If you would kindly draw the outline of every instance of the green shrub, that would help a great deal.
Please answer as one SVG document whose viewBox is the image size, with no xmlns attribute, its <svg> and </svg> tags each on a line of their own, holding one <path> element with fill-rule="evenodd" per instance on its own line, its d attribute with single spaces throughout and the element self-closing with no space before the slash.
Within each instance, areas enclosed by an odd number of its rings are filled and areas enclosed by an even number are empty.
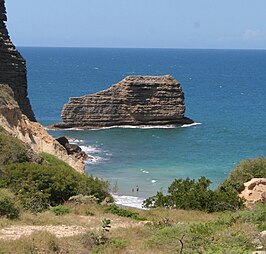
<svg viewBox="0 0 266 254">
<path fill-rule="evenodd" d="M 235 221 L 238 221 L 242 223 L 251 223 L 257 226 L 257 227 L 259 231 L 263 231 L 266 230 L 266 204 L 258 203 L 255 206 L 248 210 L 241 211 L 231 216 Z"/>
<path fill-rule="evenodd" d="M 54 213 L 56 213 L 54 214 L 58 216 L 60 215 L 64 215 L 69 213 L 70 211 L 70 209 L 62 205 L 57 205 L 59 206 L 51 207 L 50 210 Z"/>
<path fill-rule="evenodd" d="M 82 242 L 83 246 L 89 250 L 97 246 L 104 245 L 108 242 L 109 238 L 107 237 L 107 233 L 109 233 L 111 226 L 111 220 L 106 218 L 102 221 L 102 225 L 98 232 L 87 232 L 81 236 L 81 244 Z"/>
<path fill-rule="evenodd" d="M 56 206 L 63 203 L 71 197 L 79 194 L 88 195 L 94 195 L 100 202 L 107 197 L 111 198 L 108 192 L 108 183 L 95 178 L 80 174 L 63 162 L 50 155 L 43 154 L 45 161 L 46 161 L 44 165 L 25 163 L 6 165 L 2 171 L 0 177 L 0 187 L 9 188 L 16 194 L 25 208 L 33 211 L 34 212 L 39 212 L 51 206 Z"/>
<path fill-rule="evenodd" d="M 126 240 L 114 238 L 115 239 L 111 239 L 109 243 L 111 245 L 118 249 L 122 249 L 125 248 L 127 243 Z"/>
<path fill-rule="evenodd" d="M 19 140 L 15 138 L 10 136 L 2 129 L 2 131 L 0 131 L 0 165 L 4 165 L 14 163 L 19 163 L 29 161 L 29 159 L 27 153 L 23 144 Z"/>
<path fill-rule="evenodd" d="M 259 157 L 255 159 L 249 159 L 241 161 L 240 164 L 235 167 L 232 171 L 227 179 L 220 185 L 220 189 L 232 189 L 238 192 L 239 194 L 244 188 L 244 183 L 252 179 L 253 178 L 265 178 L 266 176 L 266 158 L 264 157 Z"/>
<path fill-rule="evenodd" d="M 138 213 L 134 212 L 132 212 L 128 210 L 121 208 L 120 208 L 116 205 L 115 204 L 111 204 L 105 211 L 122 217 L 125 217 L 137 220 L 146 220 L 146 218 L 144 218 L 140 217 Z"/>
<path fill-rule="evenodd" d="M 175 179 L 168 189 L 168 195 L 164 195 L 162 192 L 158 192 L 155 196 L 149 198 L 144 201 L 144 207 L 162 207 L 175 208 L 187 210 L 201 210 L 209 212 L 212 212 L 228 210 L 236 210 L 243 207 L 243 203 L 236 193 L 232 191 L 224 191 L 218 190 L 214 191 L 209 188 L 211 181 L 205 178 L 206 177 L 202 177 L 197 181 L 188 178 L 184 180 L 182 179 Z"/>
<path fill-rule="evenodd" d="M 94 196 L 92 195 L 88 196 L 80 194 L 79 195 L 73 196 L 68 199 L 68 202 L 76 205 L 84 204 L 89 205 L 96 204 L 98 203 L 98 199 Z"/>
<path fill-rule="evenodd" d="M 19 216 L 20 210 L 18 206 L 16 205 L 15 201 L 15 197 L 13 193 L 6 189 L 0 189 L 0 216 L 4 216 L 8 218 L 9 219 L 17 219 Z"/>
</svg>

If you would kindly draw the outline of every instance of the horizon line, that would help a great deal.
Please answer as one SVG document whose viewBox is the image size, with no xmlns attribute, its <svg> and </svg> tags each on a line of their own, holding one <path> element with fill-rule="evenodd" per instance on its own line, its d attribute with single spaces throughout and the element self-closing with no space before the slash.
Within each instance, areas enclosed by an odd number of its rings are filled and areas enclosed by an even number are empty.
<svg viewBox="0 0 266 254">
<path fill-rule="evenodd" d="M 167 49 L 165 50 L 169 49 L 169 50 L 173 49 L 192 50 L 259 50 L 263 51 L 266 50 L 266 48 L 199 48 L 187 47 L 189 48 L 183 47 L 118 47 L 100 46 L 35 46 L 37 45 L 31 46 L 22 46 L 18 45 L 15 47 L 20 48 L 72 48 L 89 49 L 87 48 L 96 49 Z"/>
</svg>

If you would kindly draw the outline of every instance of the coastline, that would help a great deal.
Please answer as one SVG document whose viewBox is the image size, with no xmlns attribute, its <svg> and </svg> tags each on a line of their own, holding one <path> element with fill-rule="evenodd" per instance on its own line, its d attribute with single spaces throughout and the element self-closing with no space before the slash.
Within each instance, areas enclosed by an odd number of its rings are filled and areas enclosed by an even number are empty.
<svg viewBox="0 0 266 254">
<path fill-rule="evenodd" d="M 133 196 L 125 195 L 120 195 L 116 193 L 111 193 L 115 201 L 115 204 L 121 206 L 135 208 L 143 210 L 147 210 L 146 208 L 142 207 L 143 201 L 144 203 L 145 198 Z"/>
</svg>

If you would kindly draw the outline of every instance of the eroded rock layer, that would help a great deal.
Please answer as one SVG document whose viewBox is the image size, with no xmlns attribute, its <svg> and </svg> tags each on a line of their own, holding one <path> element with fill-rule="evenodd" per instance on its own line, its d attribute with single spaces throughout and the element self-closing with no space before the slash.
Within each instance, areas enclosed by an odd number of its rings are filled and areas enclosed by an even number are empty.
<svg viewBox="0 0 266 254">
<path fill-rule="evenodd" d="M 185 117 L 184 94 L 179 82 L 175 80 L 171 75 L 164 76 L 128 76 L 120 82 L 114 85 L 108 89 L 95 94 L 71 98 L 68 103 L 64 105 L 61 116 L 62 116 L 63 122 L 55 125 L 55 127 L 62 128 L 76 127 L 87 128 L 115 126 L 128 125 L 140 126 L 141 125 L 180 125 L 193 123 L 193 120 Z"/>
<path fill-rule="evenodd" d="M 17 103 L 14 98 L 14 94 L 9 86 L 0 84 L 0 126 L 6 130 L 9 134 L 18 139 L 28 146 L 37 154 L 44 152 L 51 154 L 64 161 L 81 173 L 84 173 L 84 162 L 83 158 L 78 158 L 74 155 L 70 155 L 64 147 L 47 133 L 44 129 L 42 125 L 36 122 L 30 121 L 21 111 Z"/>
<path fill-rule="evenodd" d="M 32 121 L 36 121 L 28 98 L 27 89 L 26 65 L 25 61 L 11 41 L 6 26 L 5 22 L 7 21 L 6 13 L 5 4 L 4 0 L 0 0 L 0 83 L 9 85 L 14 92 L 15 100 L 17 101 L 22 112 L 24 114 Z"/>
</svg>

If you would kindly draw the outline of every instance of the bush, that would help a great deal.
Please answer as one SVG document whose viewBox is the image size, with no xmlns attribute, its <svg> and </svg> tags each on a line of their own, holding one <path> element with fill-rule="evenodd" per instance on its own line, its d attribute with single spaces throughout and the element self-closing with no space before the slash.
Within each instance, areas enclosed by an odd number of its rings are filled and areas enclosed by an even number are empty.
<svg viewBox="0 0 266 254">
<path fill-rule="evenodd" d="M 27 163 L 13 164 L 5 166 L 0 176 L 0 187 L 9 188 L 16 194 L 21 201 L 24 207 L 34 212 L 39 212 L 51 206 L 56 206 L 63 203 L 71 197 L 79 194 L 88 195 L 94 195 L 100 202 L 111 195 L 108 192 L 108 183 L 79 173 L 63 162 L 57 159 L 53 156 L 44 154 L 46 162 L 42 165 Z"/>
<path fill-rule="evenodd" d="M 58 205 L 60 206 L 51 207 L 50 210 L 54 213 L 56 213 L 54 214 L 58 216 L 61 215 L 68 214 L 70 211 L 70 209 L 62 205 Z"/>
<path fill-rule="evenodd" d="M 106 218 L 102 221 L 102 225 L 98 233 L 96 232 L 87 232 L 81 236 L 81 243 L 82 243 L 84 247 L 90 250 L 95 247 L 98 246 L 103 245 L 107 243 L 109 239 L 106 234 L 107 233 L 109 233 L 111 226 L 111 220 Z"/>
<path fill-rule="evenodd" d="M 17 219 L 19 216 L 20 210 L 18 206 L 16 205 L 15 201 L 15 197 L 13 193 L 6 189 L 0 189 L 0 216 L 4 216 L 8 218 L 9 219 Z"/>
<path fill-rule="evenodd" d="M 265 178 L 266 176 L 266 158 L 264 157 L 259 157 L 255 159 L 249 159 L 241 161 L 240 164 L 235 167 L 232 171 L 227 179 L 221 184 L 219 188 L 227 190 L 230 189 L 237 191 L 239 193 L 244 190 L 244 183 L 252 179 L 253 178 Z"/>
<path fill-rule="evenodd" d="M 236 193 L 231 191 L 224 191 L 218 190 L 214 191 L 208 188 L 212 182 L 204 177 L 202 177 L 197 181 L 188 178 L 184 180 L 182 179 L 175 179 L 168 189 L 168 195 L 164 195 L 162 192 L 158 192 L 155 196 L 149 198 L 144 201 L 144 207 L 165 207 L 182 209 L 187 210 L 200 210 L 210 212 L 222 211 L 227 210 L 236 210 L 243 207 L 243 203 Z"/>
<path fill-rule="evenodd" d="M 84 204 L 89 205 L 97 204 L 98 200 L 95 196 L 92 195 L 88 196 L 80 194 L 79 195 L 73 196 L 69 198 L 68 202 L 73 204 L 76 205 Z"/>
<path fill-rule="evenodd" d="M 115 204 L 111 204 L 105 211 L 119 216 L 124 217 L 131 218 L 137 220 L 146 220 L 146 218 L 144 218 L 140 217 L 138 213 L 134 212 L 132 212 L 128 210 L 121 208 L 120 208 L 116 205 Z"/>
<path fill-rule="evenodd" d="M 0 133 L 0 165 L 4 165 L 14 163 L 19 163 L 29 161 L 29 159 L 25 148 L 22 142 L 15 138 L 10 136 L 1 128 Z"/>
<path fill-rule="evenodd" d="M 251 223 L 257 226 L 257 227 L 259 231 L 263 231 L 266 230 L 266 204 L 258 203 L 255 206 L 248 210 L 245 210 L 235 214 L 232 216 L 234 219 L 243 223 Z"/>
</svg>

